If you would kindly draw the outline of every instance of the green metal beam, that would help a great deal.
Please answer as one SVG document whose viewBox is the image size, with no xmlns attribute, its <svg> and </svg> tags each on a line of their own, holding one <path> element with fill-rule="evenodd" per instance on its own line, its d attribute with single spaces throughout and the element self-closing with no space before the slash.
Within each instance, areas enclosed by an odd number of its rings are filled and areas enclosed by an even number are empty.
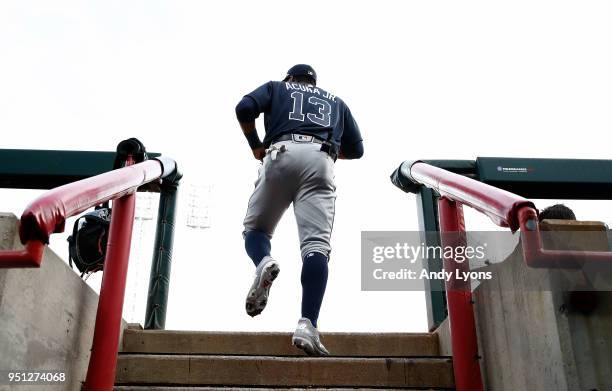
<svg viewBox="0 0 612 391">
<path fill-rule="evenodd" d="M 578 159 L 551 159 L 484 157 L 476 160 L 478 180 L 496 187 L 504 189 L 527 198 L 555 199 L 612 200 L 612 160 Z"/>
<path fill-rule="evenodd" d="M 179 184 L 182 176 L 177 170 L 175 173 L 163 181 L 160 187 L 161 189 L 158 216 L 157 228 L 152 261 L 144 326 L 145 329 L 164 329 L 166 318 L 172 260 L 172 254 L 177 200 Z"/>
<path fill-rule="evenodd" d="M 427 247 L 432 246 L 436 247 L 440 246 L 439 227 L 437 205 L 437 196 L 430 188 L 422 187 L 417 195 L 417 208 L 418 214 L 419 230 L 423 236 L 421 239 Z M 445 291 L 445 287 L 442 281 L 424 279 L 428 324 L 428 328 L 431 332 L 438 327 L 447 316 L 447 307 Z M 424 259 L 423 267 L 431 272 L 438 272 L 442 270 L 442 259 L 438 257 Z"/>
<path fill-rule="evenodd" d="M 37 189 L 49 189 L 90 177 L 112 170 L 116 152 L 77 151 L 43 150 L 0 149 L 0 188 Z M 160 153 L 148 153 L 149 157 L 158 157 Z"/>
</svg>

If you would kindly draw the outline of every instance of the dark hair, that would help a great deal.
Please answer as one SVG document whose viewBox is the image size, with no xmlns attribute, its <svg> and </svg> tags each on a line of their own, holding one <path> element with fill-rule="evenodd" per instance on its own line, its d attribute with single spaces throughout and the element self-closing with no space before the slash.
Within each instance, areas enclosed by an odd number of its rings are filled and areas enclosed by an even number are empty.
<svg viewBox="0 0 612 391">
<path fill-rule="evenodd" d="M 312 77 L 308 75 L 293 75 L 295 76 L 291 76 L 291 81 L 294 82 L 301 83 L 305 83 L 309 84 L 316 85 L 316 82 L 313 77 Z"/>
<path fill-rule="evenodd" d="M 539 220 L 541 221 L 545 219 L 551 219 L 572 220 L 576 220 L 576 217 L 573 211 L 568 207 L 563 204 L 556 204 L 546 208 L 539 213 Z"/>
</svg>

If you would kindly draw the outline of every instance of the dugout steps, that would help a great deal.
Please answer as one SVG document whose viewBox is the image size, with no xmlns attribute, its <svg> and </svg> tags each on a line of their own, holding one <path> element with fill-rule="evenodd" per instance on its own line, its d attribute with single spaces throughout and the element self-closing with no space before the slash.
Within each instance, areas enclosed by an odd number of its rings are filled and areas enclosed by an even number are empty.
<svg viewBox="0 0 612 391">
<path fill-rule="evenodd" d="M 454 386 L 451 358 L 439 354 L 438 334 L 429 333 L 323 333 L 322 338 L 327 347 L 335 354 L 331 357 L 319 358 L 308 357 L 292 346 L 290 333 L 218 332 L 201 332 L 158 330 L 146 330 L 130 327 L 124 331 L 122 350 L 119 354 L 116 377 L 116 390 L 130 391 L 145 390 L 214 390 L 315 389 L 450 389 Z"/>
</svg>

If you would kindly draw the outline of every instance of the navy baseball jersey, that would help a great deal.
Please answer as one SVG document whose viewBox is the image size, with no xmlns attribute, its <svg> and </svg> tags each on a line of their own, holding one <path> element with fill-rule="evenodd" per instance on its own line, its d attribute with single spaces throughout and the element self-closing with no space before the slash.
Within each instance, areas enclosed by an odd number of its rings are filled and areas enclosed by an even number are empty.
<svg viewBox="0 0 612 391">
<path fill-rule="evenodd" d="M 273 140 L 286 133 L 296 133 L 312 135 L 322 140 L 329 140 L 339 147 L 341 144 L 350 145 L 362 140 L 359 128 L 348 107 L 340 98 L 316 86 L 290 82 L 270 81 L 247 95 L 257 103 L 259 113 L 263 112 L 266 133 L 263 143 L 267 148 Z"/>
</svg>

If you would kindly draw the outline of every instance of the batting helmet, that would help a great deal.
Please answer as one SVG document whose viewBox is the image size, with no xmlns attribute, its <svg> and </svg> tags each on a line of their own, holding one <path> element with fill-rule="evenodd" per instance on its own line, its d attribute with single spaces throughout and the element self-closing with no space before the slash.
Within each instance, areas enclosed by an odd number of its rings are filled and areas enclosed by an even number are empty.
<svg viewBox="0 0 612 391">
<path fill-rule="evenodd" d="M 86 274 L 95 272 L 103 269 L 110 227 L 111 214 L 111 210 L 106 203 L 104 206 L 83 215 L 75 221 L 72 235 L 68 237 L 69 247 L 69 261 L 71 268 L 74 263 L 82 276 Z"/>
<path fill-rule="evenodd" d="M 284 81 L 287 81 L 289 77 L 294 76 L 310 76 L 316 84 L 317 76 L 315 71 L 310 65 L 302 64 L 298 64 L 291 67 L 288 71 Z"/>
</svg>

